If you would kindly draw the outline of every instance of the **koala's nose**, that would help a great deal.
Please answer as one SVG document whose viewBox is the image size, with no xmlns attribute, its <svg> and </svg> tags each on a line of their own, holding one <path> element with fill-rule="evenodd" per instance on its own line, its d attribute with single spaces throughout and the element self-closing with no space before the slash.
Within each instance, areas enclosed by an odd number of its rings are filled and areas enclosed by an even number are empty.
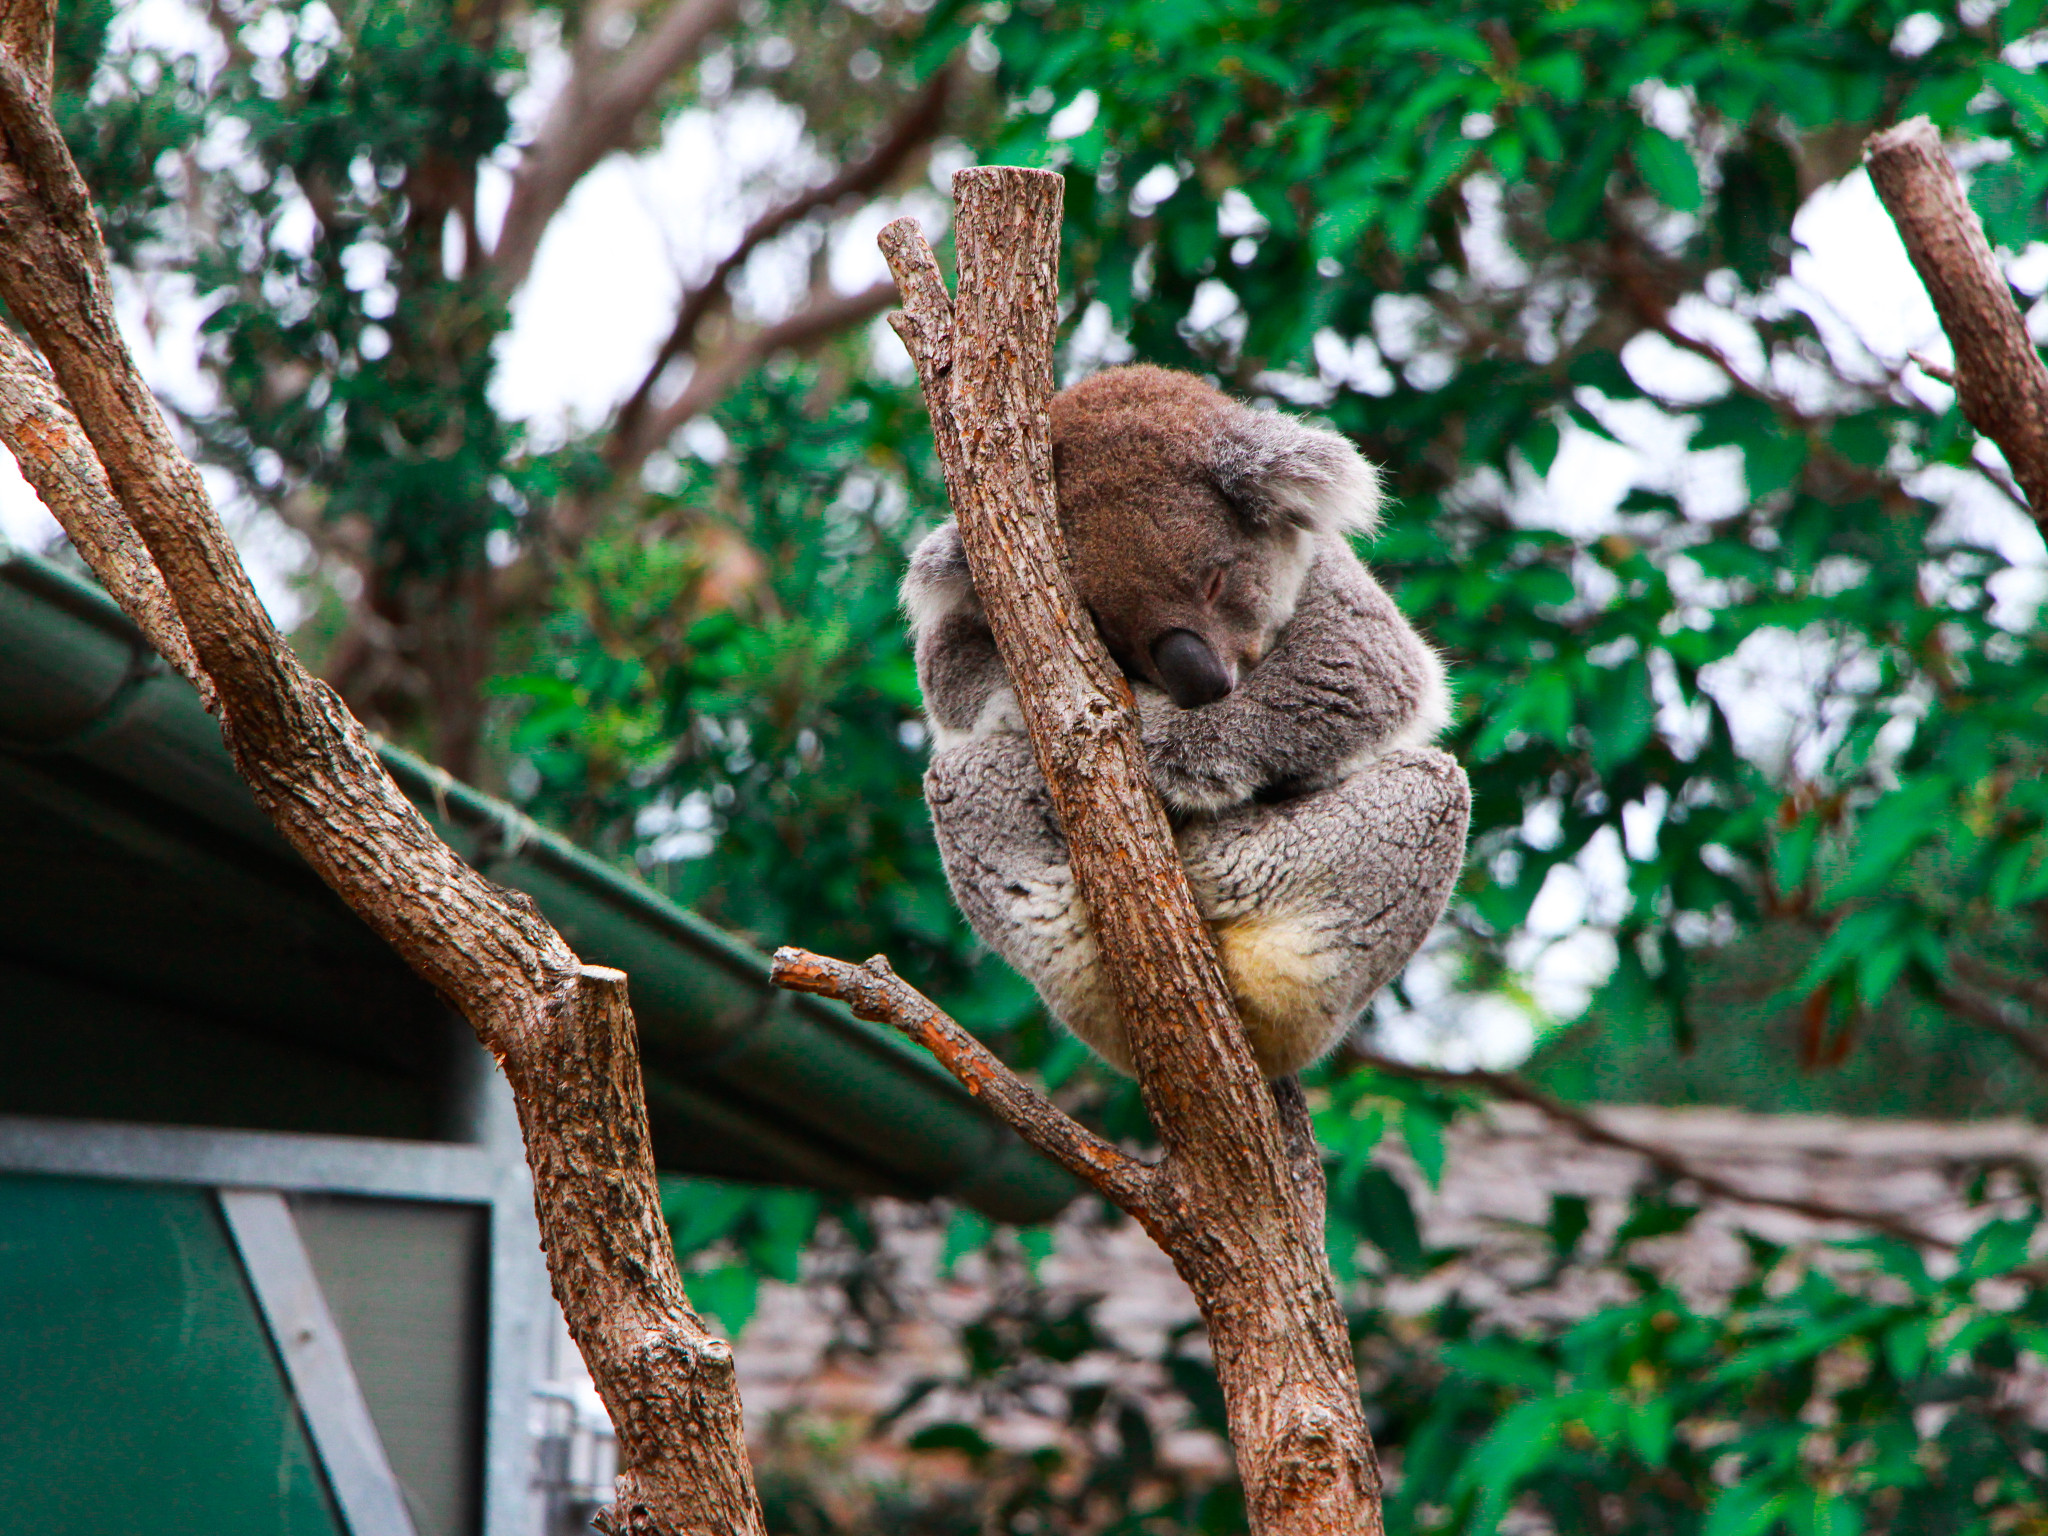
<svg viewBox="0 0 2048 1536">
<path fill-rule="evenodd" d="M 1194 708 L 1220 700 L 1232 692 L 1235 685 L 1232 675 L 1205 640 L 1191 631 L 1174 629 L 1153 645 L 1153 659 L 1165 688 L 1175 705 L 1183 709 Z"/>
</svg>

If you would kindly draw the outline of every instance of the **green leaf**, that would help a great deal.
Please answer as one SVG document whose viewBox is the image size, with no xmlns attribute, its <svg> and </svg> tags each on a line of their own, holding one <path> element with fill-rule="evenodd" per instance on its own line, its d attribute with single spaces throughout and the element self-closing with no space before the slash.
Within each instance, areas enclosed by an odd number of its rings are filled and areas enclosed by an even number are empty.
<svg viewBox="0 0 2048 1536">
<path fill-rule="evenodd" d="M 1744 443 L 1744 477 L 1749 496 L 1753 499 L 1761 499 L 1793 486 L 1799 479 L 1808 458 L 1808 444 L 1804 436 L 1788 430 L 1780 430 L 1766 436 L 1751 438 Z"/>
<path fill-rule="evenodd" d="M 1999 1220 L 1985 1224 L 1966 1241 L 1958 1253 L 1958 1273 L 1961 1278 L 1972 1281 L 2003 1274 L 2026 1263 L 2033 1229 L 2029 1223 L 2017 1220 Z"/>
<path fill-rule="evenodd" d="M 1788 1494 L 1771 1491 L 1770 1485 L 1761 1478 L 1731 1485 L 1714 1499 L 1702 1530 L 1702 1536 L 1763 1536 L 1781 1523 L 1790 1504 Z"/>
<path fill-rule="evenodd" d="M 686 1291 L 695 1309 L 715 1317 L 729 1338 L 738 1338 L 756 1310 L 760 1278 L 752 1266 L 733 1264 L 687 1273 L 684 1277 Z"/>
<path fill-rule="evenodd" d="M 1558 455 L 1561 438 L 1559 427 L 1554 419 L 1540 416 L 1523 434 L 1517 445 L 1534 473 L 1540 477 L 1547 476 Z"/>
<path fill-rule="evenodd" d="M 971 1459 L 979 1460 L 992 1452 L 993 1446 L 974 1426 L 961 1422 L 947 1422 L 925 1426 L 908 1440 L 909 1448 L 915 1451 L 950 1451 L 965 1454 Z"/>
<path fill-rule="evenodd" d="M 802 1259 L 815 1229 L 820 1209 L 820 1197 L 813 1192 L 797 1190 L 769 1190 L 760 1193 L 755 1214 L 758 1229 L 747 1245 L 748 1255 L 767 1276 L 794 1285 L 801 1277 Z"/>
<path fill-rule="evenodd" d="M 1932 776 L 1910 781 L 1876 803 L 1859 818 L 1854 857 L 1844 877 L 1828 889 L 1831 904 L 1871 894 L 1895 882 L 1903 872 L 1899 867 L 1920 845 L 1939 834 L 1947 820 L 1954 787 L 1944 777 Z"/>
<path fill-rule="evenodd" d="M 1635 1207 L 1617 1232 L 1614 1240 L 1617 1248 L 1637 1240 L 1666 1236 L 1685 1229 L 1698 1214 L 1698 1208 L 1666 1203 L 1654 1200 L 1646 1200 Z"/>
<path fill-rule="evenodd" d="M 1408 1149 L 1432 1190 L 1440 1186 L 1445 1159 L 1444 1122 L 1439 1114 L 1424 1105 L 1411 1102 L 1402 1108 L 1402 1131 Z"/>
<path fill-rule="evenodd" d="M 1507 1508 L 1516 1487 L 1545 1461 L 1557 1444 L 1561 1426 L 1583 1407 L 1583 1395 L 1524 1401 L 1509 1410 L 1461 1464 L 1452 1485 L 1455 1494 L 1477 1491 L 1481 1496 L 1468 1529 L 1492 1532 Z"/>
<path fill-rule="evenodd" d="M 1644 125 L 1636 133 L 1631 145 L 1632 157 L 1646 184 L 1666 205 L 1680 212 L 1696 212 L 1702 205 L 1702 192 L 1697 170 L 1689 150 L 1683 143 L 1654 128 Z"/>
<path fill-rule="evenodd" d="M 1627 134 L 1627 125 L 1618 117 L 1611 117 L 1594 131 L 1578 159 L 1570 164 L 1554 198 L 1546 222 L 1551 237 L 1560 241 L 1576 240 L 1588 233 L 1602 202 L 1608 179 Z"/>
<path fill-rule="evenodd" d="M 977 1212 L 961 1207 L 954 1211 L 947 1226 L 940 1258 L 940 1273 L 949 1277 L 959 1260 L 984 1248 L 995 1235 L 995 1225 Z"/>
<path fill-rule="evenodd" d="M 1897 903 L 1887 903 L 1855 910 L 1838 923 L 1788 992 L 1791 997 L 1802 998 L 1852 966 L 1863 953 L 1882 944 L 1912 924 L 1911 909 Z"/>
<path fill-rule="evenodd" d="M 1561 1261 L 1571 1258 L 1590 1226 L 1590 1204 L 1584 1196 L 1558 1194 L 1552 1196 L 1546 1228 L 1555 1254 Z"/>
<path fill-rule="evenodd" d="M 1882 1334 L 1882 1347 L 1887 1364 L 1897 1379 L 1902 1383 L 1914 1381 L 1923 1369 L 1930 1353 L 1930 1321 L 1922 1316 L 1903 1317 Z"/>
<path fill-rule="evenodd" d="M 1668 1458 L 1674 1430 L 1674 1413 L 1670 1398 L 1659 1397 L 1642 1402 L 1628 1404 L 1623 1419 L 1623 1431 L 1628 1442 L 1645 1463 L 1654 1468 L 1662 1467 Z"/>
<path fill-rule="evenodd" d="M 1910 955 L 1910 949 L 1903 937 L 1894 936 L 1881 943 L 1869 947 L 1857 956 L 1855 971 L 1857 995 L 1863 1006 L 1874 1009 L 1882 1003 L 1903 970 Z"/>
<path fill-rule="evenodd" d="M 1633 761 L 1653 736 L 1658 710 L 1652 691 L 1649 669 L 1640 657 L 1604 674 L 1587 719 L 1595 768 L 1603 774 L 1612 773 L 1619 765 Z"/>
<path fill-rule="evenodd" d="M 1480 1339 L 1447 1343 L 1439 1353 L 1444 1365 L 1450 1369 L 1484 1382 L 1523 1389 L 1546 1395 L 1554 1390 L 1558 1375 L 1557 1367 L 1529 1345 L 1504 1336 L 1493 1336 Z"/>
<path fill-rule="evenodd" d="M 1802 886 L 1809 870 L 1821 830 L 1821 822 L 1817 816 L 1809 814 L 1803 817 L 1790 828 L 1780 832 L 1773 841 L 1771 862 L 1774 881 L 1780 893 L 1792 893 Z"/>
<path fill-rule="evenodd" d="M 1799 1536 L 1862 1536 L 1864 1526 L 1861 1512 L 1855 1504 L 1845 1497 L 1815 1492 L 1810 1495 L 1810 1501 L 1796 1501 L 1791 1508 L 1792 1524 Z"/>
<path fill-rule="evenodd" d="M 1413 1273 L 1423 1268 L 1424 1254 L 1419 1227 L 1405 1189 L 1384 1169 L 1373 1167 L 1360 1174 L 1350 1189 L 1346 1212 L 1362 1234 L 1399 1271 Z"/>
<path fill-rule="evenodd" d="M 2000 93 L 2038 133 L 2048 132 L 2048 81 L 2003 62 L 1994 62 L 1985 66 L 1984 80 Z"/>
<path fill-rule="evenodd" d="M 731 1233 L 751 1211 L 758 1196 L 757 1190 L 709 1180 L 668 1176 L 661 1180 L 662 1211 L 679 1263 Z"/>
<path fill-rule="evenodd" d="M 1825 1322 L 1810 1322 L 1795 1335 L 1748 1347 L 1711 1373 L 1709 1380 L 1719 1386 L 1744 1381 L 1811 1359 L 1843 1340 L 1893 1316 L 1890 1308 L 1868 1305 Z"/>
</svg>

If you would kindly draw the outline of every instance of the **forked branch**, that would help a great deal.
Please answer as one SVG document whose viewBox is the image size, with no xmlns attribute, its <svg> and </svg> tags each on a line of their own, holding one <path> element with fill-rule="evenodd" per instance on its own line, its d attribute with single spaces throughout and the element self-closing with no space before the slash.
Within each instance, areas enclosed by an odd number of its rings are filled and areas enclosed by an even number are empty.
<svg viewBox="0 0 2048 1536">
<path fill-rule="evenodd" d="M 605 1517 L 612 1531 L 758 1533 L 764 1526 L 744 1447 L 731 1353 L 688 1307 L 661 1216 L 634 1029 L 623 973 L 584 965 L 528 899 L 482 878 L 447 847 L 389 777 L 361 726 L 332 692 L 305 672 L 264 611 L 191 463 L 182 455 L 115 325 L 105 253 L 86 189 L 50 116 L 44 80 L 0 51 L 0 298 L 46 356 L 77 426 L 21 347 L 0 347 L 0 436 L 35 475 L 77 549 L 169 658 L 200 673 L 236 765 L 271 820 L 330 886 L 429 982 L 458 1005 L 505 1069 L 515 1092 L 555 1294 L 620 1435 L 619 1504 Z M 10 36 L 35 35 L 14 16 Z"/>
<path fill-rule="evenodd" d="M 1122 1164 L 1092 1167 L 1089 1134 L 1011 1077 L 962 1035 L 934 1030 L 935 1010 L 885 972 L 790 956 L 777 979 L 819 984 L 928 1044 L 971 1088 L 1001 1081 L 989 1104 L 1021 1133 L 1116 1200 L 1120 1190 L 1192 1289 L 1208 1324 L 1253 1532 L 1261 1536 L 1375 1536 L 1381 1529 L 1379 1472 L 1359 1400 L 1348 1334 L 1323 1249 L 1321 1168 L 1298 1084 L 1267 1085 L 1255 1065 L 1148 772 L 1128 685 L 1111 661 L 1071 583 L 1055 512 L 1049 417 L 1062 182 L 1055 174 L 1011 168 L 974 168 L 955 177 L 959 298 L 949 298 L 932 252 L 912 221 L 898 220 L 880 236 L 905 305 L 892 321 L 916 365 L 972 578 L 1020 705 L 1131 1044 L 1141 1090 L 1166 1154 L 1139 1182 Z"/>
<path fill-rule="evenodd" d="M 897 975 L 881 954 L 859 965 L 785 946 L 774 953 L 771 980 L 780 988 L 838 999 L 862 1019 L 889 1024 L 928 1052 L 1032 1146 L 1057 1162 L 1149 1228 L 1160 1220 L 1161 1204 L 1153 1170 L 1078 1123 L 1020 1077 L 956 1022 Z"/>
</svg>

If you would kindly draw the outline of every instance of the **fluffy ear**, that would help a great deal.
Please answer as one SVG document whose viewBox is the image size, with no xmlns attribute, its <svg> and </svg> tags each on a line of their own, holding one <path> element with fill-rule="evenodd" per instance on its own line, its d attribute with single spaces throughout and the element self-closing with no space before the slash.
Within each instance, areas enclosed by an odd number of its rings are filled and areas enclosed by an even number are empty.
<svg viewBox="0 0 2048 1536">
<path fill-rule="evenodd" d="M 1285 415 L 1239 407 L 1233 409 L 1214 443 L 1211 474 L 1220 491 L 1256 527 L 1286 524 L 1316 533 L 1341 532 L 1368 534 L 1377 529 L 1381 495 L 1379 474 L 1344 436 Z"/>
</svg>

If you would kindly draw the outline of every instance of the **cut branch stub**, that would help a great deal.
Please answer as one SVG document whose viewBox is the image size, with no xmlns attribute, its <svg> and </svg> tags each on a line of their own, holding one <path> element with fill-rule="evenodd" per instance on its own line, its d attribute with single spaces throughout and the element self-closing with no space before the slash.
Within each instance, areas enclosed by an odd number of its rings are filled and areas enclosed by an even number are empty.
<svg viewBox="0 0 2048 1536">
<path fill-rule="evenodd" d="M 47 358 L 89 447 L 45 398 L 47 382 L 19 348 L 0 348 L 0 430 L 31 449 L 49 447 L 45 470 L 82 477 L 68 489 L 53 480 L 46 501 L 84 557 L 167 655 L 192 663 L 215 692 L 227 747 L 262 809 L 328 884 L 427 981 L 454 1001 L 507 1070 L 517 1101 L 556 1296 L 620 1434 L 620 1502 L 608 1518 L 615 1532 L 756 1536 L 764 1528 L 741 1430 L 730 1352 L 687 1306 L 661 1213 L 624 974 L 583 965 L 528 898 L 487 881 L 452 852 L 390 778 L 363 729 L 331 690 L 307 674 L 266 615 L 193 465 L 181 454 L 121 337 L 111 309 L 106 258 L 86 191 L 34 77 L 0 51 L 0 297 Z M 127 531 L 110 528 L 109 489 Z"/>
<path fill-rule="evenodd" d="M 1156 795 L 1137 733 L 1131 694 L 1073 589 L 1058 528 L 1049 431 L 1061 180 L 1049 172 L 979 167 L 955 176 L 959 296 L 949 301 L 929 247 L 907 219 L 880 237 L 906 306 L 892 322 L 916 364 L 970 571 L 1020 706 L 1131 1043 L 1140 1087 L 1167 1154 L 1146 1181 L 1141 1218 L 1190 1286 L 1207 1320 L 1253 1531 L 1262 1536 L 1371 1536 L 1381 1530 L 1378 1467 L 1358 1396 L 1348 1333 L 1323 1248 L 1321 1169 L 1297 1086 L 1270 1091 L 1253 1060 Z M 917 1037 L 916 1012 L 899 996 L 875 996 L 881 1015 Z M 1025 1113 L 990 1103 L 1035 1144 L 1060 1155 Z"/>
<path fill-rule="evenodd" d="M 1918 116 L 1869 138 L 1864 157 L 1873 185 L 1897 227 L 1911 259 L 1928 291 L 1955 353 L 1955 385 L 1965 418 L 2002 450 L 2028 500 L 2037 523 L 2048 530 L 2048 372 L 2032 342 L 2011 291 L 1932 122 Z"/>
</svg>

